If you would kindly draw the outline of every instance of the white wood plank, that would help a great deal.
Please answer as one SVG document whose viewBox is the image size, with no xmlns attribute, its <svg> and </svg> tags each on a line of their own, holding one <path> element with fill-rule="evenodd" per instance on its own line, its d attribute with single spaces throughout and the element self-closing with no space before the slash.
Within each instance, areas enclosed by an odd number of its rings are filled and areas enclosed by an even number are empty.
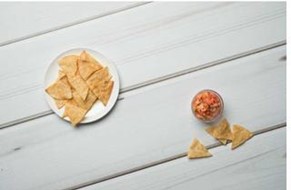
<svg viewBox="0 0 291 190">
<path fill-rule="evenodd" d="M 77 47 L 86 47 L 98 50 L 116 63 L 121 79 L 122 89 L 147 81 L 177 72 L 207 64 L 221 59 L 285 40 L 286 34 L 285 3 L 275 3 L 152 3 L 126 11 L 72 27 L 6 46 L 0 49 L 1 66 L 0 75 L 0 127 L 7 126 L 9 122 L 43 113 L 49 110 L 44 98 L 44 91 L 43 80 L 46 68 L 57 55 L 65 50 Z"/>
<path fill-rule="evenodd" d="M 223 146 L 216 148 L 210 150 L 213 155 L 211 158 L 198 160 L 189 161 L 186 157 L 153 167 L 111 180 L 84 188 L 81 190 L 95 190 L 99 189 L 106 190 L 120 190 L 124 189 L 131 190 L 144 190 L 148 189 L 155 190 L 160 190 L 164 189 L 173 190 L 190 190 L 194 189 L 213 190 L 223 189 L 242 190 L 250 189 L 263 190 L 282 190 L 286 189 L 286 128 L 283 128 L 256 136 L 241 147 L 232 152 L 229 146 Z"/>
<path fill-rule="evenodd" d="M 0 2 L 0 25 L 2 29 L 0 31 L 0 45 L 9 43 L 44 33 L 45 33 L 71 25 L 112 13 L 140 4 L 141 3 L 129 2 Z"/>
<path fill-rule="evenodd" d="M 0 130 L 0 165 L 2 169 L 0 173 L 0 189 L 60 189 L 79 185 L 113 176 L 121 172 L 125 172 L 129 170 L 183 153 L 194 135 L 200 139 L 207 145 L 212 145 L 216 141 L 204 132 L 204 126 L 193 117 L 190 107 L 190 103 L 194 94 L 202 88 L 209 88 L 214 89 L 221 93 L 225 101 L 225 115 L 231 123 L 241 123 L 252 131 L 260 130 L 286 121 L 286 75 L 285 71 L 286 62 L 279 59 L 285 55 L 285 46 L 271 50 L 186 75 L 138 90 L 123 94 L 124 100 L 120 101 L 109 116 L 98 122 L 86 125 L 76 129 L 70 127 L 68 123 L 53 115 L 38 119 L 12 127 Z"/>
</svg>

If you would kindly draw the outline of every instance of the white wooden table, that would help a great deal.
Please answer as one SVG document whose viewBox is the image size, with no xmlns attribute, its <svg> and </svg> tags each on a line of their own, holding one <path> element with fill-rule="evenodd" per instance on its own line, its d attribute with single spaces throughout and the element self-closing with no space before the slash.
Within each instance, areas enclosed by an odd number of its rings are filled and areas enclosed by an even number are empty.
<svg viewBox="0 0 291 190">
<path fill-rule="evenodd" d="M 206 189 L 263 189 L 278 190 L 286 188 L 286 11 L 286 4 L 282 2 L 230 3 L 181 3 L 143 2 L 38 3 L 8 3 L 0 2 L 0 9 L 0 160 L 0 190 L 61 189 L 147 190 L 175 189 L 179 190 Z M 63 51 L 78 47 L 85 47 L 97 50 L 115 62 L 121 77 L 121 92 L 117 104 L 108 117 L 94 123 L 74 128 L 53 114 L 45 101 L 43 79 L 47 67 L 54 58 Z M 205 127 L 193 117 L 190 108 L 190 103 L 194 94 L 207 87 L 217 91 L 223 96 L 225 103 L 225 117 L 232 123 L 241 123 L 257 135 L 237 150 L 231 151 L 229 145 L 222 146 L 204 131 Z M 199 138 L 210 150 L 214 156 L 206 159 L 189 160 L 184 156 L 193 137 Z"/>
</svg>

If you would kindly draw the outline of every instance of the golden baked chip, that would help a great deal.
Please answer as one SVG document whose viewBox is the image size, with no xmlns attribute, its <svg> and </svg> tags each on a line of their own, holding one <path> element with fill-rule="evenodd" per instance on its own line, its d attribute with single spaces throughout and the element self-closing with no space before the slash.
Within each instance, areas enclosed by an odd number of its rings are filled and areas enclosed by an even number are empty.
<svg viewBox="0 0 291 190">
<path fill-rule="evenodd" d="M 84 108 L 85 102 L 86 101 L 82 99 L 82 98 L 75 89 L 72 90 L 73 100 L 75 101 L 76 105 L 84 109 L 86 108 Z"/>
<path fill-rule="evenodd" d="M 228 122 L 224 117 L 224 119 L 217 124 L 218 125 L 212 126 L 207 128 L 206 131 L 215 138 L 219 140 L 232 140 L 232 133 Z"/>
<path fill-rule="evenodd" d="M 65 105 L 65 109 L 64 116 L 70 117 L 69 118 L 73 126 L 75 126 L 82 121 L 85 116 L 85 115 L 87 111 L 84 109 L 70 103 L 68 103 Z"/>
<path fill-rule="evenodd" d="M 81 61 L 83 60 L 78 60 L 78 69 L 82 78 L 85 80 L 87 80 L 89 76 L 90 76 L 95 72 L 101 69 L 102 69 L 102 67 L 99 63 L 98 65 L 91 62 Z"/>
<path fill-rule="evenodd" d="M 102 80 L 100 81 L 96 84 L 96 88 L 95 88 L 92 90 L 95 95 L 99 98 L 101 97 L 102 93 L 106 92 L 107 87 L 108 88 L 110 81 L 111 80 Z"/>
<path fill-rule="evenodd" d="M 105 68 L 103 68 L 97 71 L 90 76 L 86 82 L 91 90 L 94 92 L 94 89 L 99 87 L 97 86 L 99 86 L 101 81 L 109 81 L 111 79 L 111 75 L 109 74 L 108 69 L 106 66 Z M 96 96 L 98 96 L 97 94 Z"/>
<path fill-rule="evenodd" d="M 253 135 L 250 131 L 243 127 L 239 125 L 235 125 L 232 127 L 233 133 L 233 138 L 232 145 L 232 149 L 234 149 L 241 145 L 253 136 Z"/>
<path fill-rule="evenodd" d="M 88 96 L 85 102 L 85 106 L 83 107 L 87 110 L 90 110 L 94 103 L 96 102 L 97 98 L 91 90 L 89 90 Z"/>
<path fill-rule="evenodd" d="M 46 89 L 46 92 L 52 97 L 56 99 L 62 100 L 65 99 L 70 99 L 72 98 L 72 94 L 70 86 L 67 85 L 67 84 L 60 80 L 58 80 Z"/>
<path fill-rule="evenodd" d="M 54 99 L 56 104 L 57 108 L 60 109 L 66 104 L 67 100 L 60 100 Z"/>
<path fill-rule="evenodd" d="M 71 88 L 72 88 L 71 85 L 68 80 L 68 77 L 66 75 L 64 76 L 60 79 L 58 79 L 67 85 Z"/>
<path fill-rule="evenodd" d="M 226 139 L 218 139 L 222 144 L 226 145 L 228 140 Z"/>
<path fill-rule="evenodd" d="M 81 52 L 80 57 L 81 60 L 84 61 L 88 62 L 89 61 L 89 57 L 87 52 L 85 50 Z"/>
<path fill-rule="evenodd" d="M 59 71 L 58 75 L 57 80 L 59 80 L 66 76 L 66 74 L 60 70 Z"/>
<path fill-rule="evenodd" d="M 76 73 L 78 68 L 77 67 L 77 61 L 79 58 L 79 56 L 73 55 L 68 55 L 70 56 L 66 56 L 59 61 L 59 64 L 63 72 L 68 75 L 75 75 Z"/>
<path fill-rule="evenodd" d="M 97 68 L 100 67 L 102 67 L 101 64 L 88 53 L 85 51 L 84 51 L 80 54 L 80 58 L 82 61 L 89 62 L 93 63 Z"/>
<path fill-rule="evenodd" d="M 69 104 L 73 105 L 78 106 L 78 105 L 74 99 L 73 98 L 68 100 L 67 100 L 65 104 L 65 105 Z M 65 108 L 62 118 L 63 116 L 63 118 L 67 117 L 67 113 Z"/>
<path fill-rule="evenodd" d="M 68 76 L 68 80 L 71 85 L 77 92 L 81 97 L 84 100 L 86 100 L 88 93 L 89 89 L 86 83 L 81 76 L 78 73 L 74 76 Z"/>
<path fill-rule="evenodd" d="M 110 81 L 108 82 L 106 87 L 102 89 L 101 90 L 100 96 L 98 96 L 99 100 L 103 103 L 104 106 L 106 106 L 110 97 L 113 87 L 114 83 L 113 81 Z"/>
<path fill-rule="evenodd" d="M 73 98 L 79 107 L 80 107 L 88 111 L 93 105 L 97 99 L 97 98 L 91 90 L 89 90 L 88 95 L 86 100 L 83 100 L 79 94 L 74 90 L 73 91 Z"/>
<path fill-rule="evenodd" d="M 205 157 L 209 157 L 213 155 L 208 151 L 204 145 L 199 142 L 199 140 L 195 139 L 194 139 L 190 147 L 189 147 L 187 155 L 189 159 L 200 158 Z"/>
</svg>

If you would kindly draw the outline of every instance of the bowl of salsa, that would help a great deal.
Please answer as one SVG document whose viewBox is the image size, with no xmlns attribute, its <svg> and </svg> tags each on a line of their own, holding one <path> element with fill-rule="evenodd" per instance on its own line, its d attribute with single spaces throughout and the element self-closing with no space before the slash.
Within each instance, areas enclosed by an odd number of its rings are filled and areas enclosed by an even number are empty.
<svg viewBox="0 0 291 190">
<path fill-rule="evenodd" d="M 195 95 L 192 101 L 191 106 L 192 111 L 194 115 L 197 119 L 202 121 L 208 123 L 214 122 L 221 118 L 223 112 L 224 106 L 223 100 L 221 96 L 216 92 L 212 90 L 207 89 L 199 92 Z"/>
</svg>

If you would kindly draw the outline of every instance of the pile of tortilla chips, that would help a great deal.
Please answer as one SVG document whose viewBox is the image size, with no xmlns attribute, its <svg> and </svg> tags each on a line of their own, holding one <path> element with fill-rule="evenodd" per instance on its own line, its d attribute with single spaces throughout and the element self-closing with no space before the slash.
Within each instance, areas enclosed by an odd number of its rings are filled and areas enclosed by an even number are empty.
<svg viewBox="0 0 291 190">
<path fill-rule="evenodd" d="M 225 119 L 224 119 L 221 121 L 216 125 L 210 127 L 206 129 L 207 132 L 222 143 L 223 144 L 227 144 L 227 142 L 232 142 L 232 147 L 230 148 L 234 149 L 241 145 L 253 136 L 253 135 L 250 131 L 243 127 L 237 124 L 233 125 L 232 130 L 231 129 L 229 124 L 227 120 Z"/>
<path fill-rule="evenodd" d="M 83 120 L 87 112 L 89 111 L 96 101 L 100 100 L 105 107 L 109 100 L 113 87 L 114 83 L 111 79 L 112 77 L 108 70 L 108 68 L 103 66 L 87 52 L 83 51 L 80 55 L 69 55 L 62 58 L 59 62 L 60 70 L 56 81 L 48 87 L 47 86 L 46 92 L 55 100 L 56 106 L 60 109 L 65 106 L 63 117 L 68 117 L 71 122 L 74 127 Z"/>
<path fill-rule="evenodd" d="M 207 128 L 206 131 L 212 136 L 223 144 L 227 144 L 228 142 L 232 142 L 232 144 L 231 148 L 234 149 L 238 147 L 244 143 L 252 137 L 253 135 L 250 131 L 243 127 L 237 124 L 233 125 L 232 130 L 227 120 L 226 119 L 222 119 L 218 124 Z M 191 145 L 188 151 L 188 159 L 207 157 L 212 156 L 208 151 L 205 146 L 198 141 L 199 140 L 194 140 Z"/>
</svg>

